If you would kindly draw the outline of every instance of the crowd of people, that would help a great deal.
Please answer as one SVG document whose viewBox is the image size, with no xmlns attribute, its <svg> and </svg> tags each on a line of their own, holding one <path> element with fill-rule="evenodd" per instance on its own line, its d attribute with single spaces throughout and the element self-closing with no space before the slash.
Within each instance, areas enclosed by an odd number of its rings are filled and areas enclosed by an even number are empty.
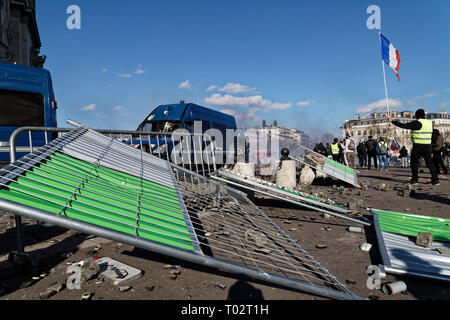
<svg viewBox="0 0 450 320">
<path fill-rule="evenodd" d="M 320 143 L 316 144 L 314 151 L 333 160 L 355 169 L 355 159 L 358 157 L 359 167 L 371 170 L 372 166 L 377 170 L 389 170 L 389 163 L 400 160 L 400 165 L 405 168 L 411 166 L 412 178 L 410 183 L 414 184 L 417 183 L 417 172 L 420 165 L 420 158 L 424 159 L 426 165 L 429 169 L 432 176 L 432 184 L 439 184 L 438 176 L 442 174 L 447 176 L 450 165 L 450 143 L 444 141 L 444 138 L 440 132 L 432 127 L 431 121 L 425 119 L 425 112 L 420 108 L 416 113 L 416 120 L 408 124 L 400 123 L 389 119 L 392 124 L 403 128 L 412 130 L 413 149 L 407 150 L 405 146 L 396 146 L 393 151 L 384 137 L 380 137 L 376 140 L 373 136 L 369 136 L 367 141 L 362 140 L 357 143 L 348 133 L 343 139 L 334 138 L 333 142 L 324 144 Z"/>
</svg>

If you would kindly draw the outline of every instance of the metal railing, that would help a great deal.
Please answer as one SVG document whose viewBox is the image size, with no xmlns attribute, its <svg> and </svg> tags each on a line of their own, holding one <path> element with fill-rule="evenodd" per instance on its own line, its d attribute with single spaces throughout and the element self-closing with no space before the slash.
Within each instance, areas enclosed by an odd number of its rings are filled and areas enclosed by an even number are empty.
<svg viewBox="0 0 450 320">
<path fill-rule="evenodd" d="M 142 131 L 120 130 L 101 129 L 96 131 L 108 136 L 129 144 L 142 150 L 142 152 L 147 152 L 201 175 L 206 175 L 217 170 L 217 166 L 222 164 L 220 157 L 225 154 L 220 150 L 217 152 L 213 139 L 207 135 L 184 133 L 140 132 Z M 10 163 L 13 164 L 17 159 L 17 153 L 31 153 L 42 146 L 33 145 L 32 132 L 42 132 L 44 135 L 44 141 L 46 145 L 55 138 L 74 130 L 73 128 L 33 127 L 29 126 L 16 129 L 11 135 L 9 141 L 9 145 Z M 18 256 L 26 256 L 24 249 L 23 238 L 23 228 L 21 216 L 15 215 L 15 221 L 17 232 L 17 252 Z M 24 133 L 28 133 L 28 145 L 17 145 L 17 139 L 19 135 Z M 151 140 L 157 142 L 152 145 Z M 77 124 L 69 121 L 69 124 Z"/>
<path fill-rule="evenodd" d="M 225 162 L 223 158 L 227 153 L 217 149 L 215 142 L 208 134 L 179 133 L 145 132 L 137 131 L 100 129 L 96 131 L 113 138 L 131 145 L 143 151 L 154 155 L 197 173 L 204 175 L 209 174 L 214 171 Z M 18 152 L 25 153 L 31 153 L 39 147 L 33 144 L 33 140 L 31 132 L 43 132 L 45 145 L 49 143 L 55 134 L 59 136 L 74 129 L 68 128 L 32 127 L 22 127 L 15 130 L 11 135 L 9 141 L 10 164 L 16 161 Z M 27 132 L 28 134 L 28 145 L 17 145 L 17 136 Z"/>
</svg>

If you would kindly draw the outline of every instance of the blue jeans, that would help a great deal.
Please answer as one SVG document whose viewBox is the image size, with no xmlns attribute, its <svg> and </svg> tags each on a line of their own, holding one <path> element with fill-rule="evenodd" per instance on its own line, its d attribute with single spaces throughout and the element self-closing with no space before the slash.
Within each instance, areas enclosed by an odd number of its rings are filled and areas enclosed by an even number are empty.
<svg viewBox="0 0 450 320">
<path fill-rule="evenodd" d="M 378 155 L 379 166 L 380 170 L 383 166 L 383 162 L 384 164 L 384 169 L 387 169 L 388 168 L 387 155 Z"/>
</svg>

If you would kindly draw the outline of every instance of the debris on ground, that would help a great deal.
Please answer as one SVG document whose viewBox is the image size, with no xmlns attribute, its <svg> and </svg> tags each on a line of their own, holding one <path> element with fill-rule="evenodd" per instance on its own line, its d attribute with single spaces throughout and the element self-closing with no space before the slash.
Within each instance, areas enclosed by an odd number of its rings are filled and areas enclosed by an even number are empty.
<svg viewBox="0 0 450 320">
<path fill-rule="evenodd" d="M 142 276 L 143 272 L 140 270 L 131 266 L 108 257 L 104 257 L 96 260 L 101 270 L 99 273 L 99 275 L 112 281 L 114 285 L 116 285 L 129 281 L 134 280 Z M 167 265 L 163 268 L 172 268 L 175 266 Z"/>
<path fill-rule="evenodd" d="M 97 277 L 100 271 L 100 267 L 98 263 L 96 261 L 92 260 L 87 260 L 89 261 L 86 261 L 82 264 L 80 269 L 81 271 L 82 278 L 84 281 L 88 281 Z"/>
<path fill-rule="evenodd" d="M 428 232 L 419 232 L 416 238 L 416 245 L 426 248 L 430 248 L 432 244 L 433 240 L 433 234 Z"/>
<path fill-rule="evenodd" d="M 128 291 L 132 288 L 129 286 L 121 286 L 120 288 L 119 286 L 119 291 L 123 293 Z"/>
<path fill-rule="evenodd" d="M 442 247 L 440 247 L 436 249 L 440 254 L 449 255 L 450 255 L 450 249 L 448 248 Z"/>
<path fill-rule="evenodd" d="M 370 251 L 370 250 L 372 247 L 372 245 L 368 243 L 365 243 L 361 244 L 358 248 L 362 251 L 366 251 L 366 252 Z"/>
<path fill-rule="evenodd" d="M 91 298 L 92 298 L 94 294 L 90 292 L 86 292 L 88 293 L 84 293 L 81 298 L 81 300 L 91 300 Z"/>
</svg>

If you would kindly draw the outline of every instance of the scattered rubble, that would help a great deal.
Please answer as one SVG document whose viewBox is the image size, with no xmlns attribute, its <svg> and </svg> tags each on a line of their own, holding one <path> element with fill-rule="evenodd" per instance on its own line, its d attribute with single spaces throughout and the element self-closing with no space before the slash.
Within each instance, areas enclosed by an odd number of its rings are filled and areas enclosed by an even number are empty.
<svg viewBox="0 0 450 320">
<path fill-rule="evenodd" d="M 145 289 L 150 292 L 153 292 L 155 288 L 155 286 L 153 285 L 151 286 L 146 286 Z"/>
<path fill-rule="evenodd" d="M 216 287 L 221 288 L 219 289 L 225 290 L 227 287 L 227 285 L 221 284 L 217 283 L 219 284 L 216 284 Z"/>
<path fill-rule="evenodd" d="M 81 269 L 80 267 L 81 271 L 82 278 L 84 281 L 88 281 L 97 277 L 100 271 L 100 267 L 98 263 L 94 260 L 90 260 L 82 264 Z"/>
<path fill-rule="evenodd" d="M 132 288 L 129 286 L 121 286 L 120 288 L 119 286 L 119 291 L 123 293 L 128 291 Z"/>
<path fill-rule="evenodd" d="M 91 300 L 92 296 L 93 298 L 94 293 L 88 292 L 89 293 L 84 293 L 81 298 L 81 300 Z"/>
<path fill-rule="evenodd" d="M 449 248 L 441 247 L 436 249 L 440 254 L 449 255 L 450 255 L 450 250 Z"/>
<path fill-rule="evenodd" d="M 45 290 L 39 295 L 40 299 L 45 300 L 50 298 L 56 294 L 64 290 L 65 286 L 64 284 L 60 284 L 56 283 L 49 287 Z"/>
<path fill-rule="evenodd" d="M 361 244 L 359 247 L 358 245 L 358 249 L 360 249 L 362 251 L 366 251 L 366 252 L 370 251 L 370 250 L 372 247 L 372 245 L 368 243 L 365 243 Z"/>
<path fill-rule="evenodd" d="M 419 232 L 416 238 L 416 245 L 426 248 L 427 248 L 431 247 L 433 240 L 433 234 L 431 233 L 425 232 L 427 233 L 421 232 L 420 234 Z"/>
</svg>

